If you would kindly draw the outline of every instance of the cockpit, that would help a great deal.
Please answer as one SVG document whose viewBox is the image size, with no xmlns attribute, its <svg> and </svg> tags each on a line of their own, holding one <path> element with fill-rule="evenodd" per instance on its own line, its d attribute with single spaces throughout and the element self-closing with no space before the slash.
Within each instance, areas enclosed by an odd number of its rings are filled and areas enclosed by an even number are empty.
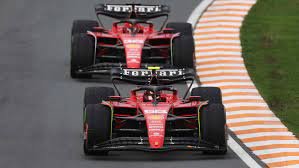
<svg viewBox="0 0 299 168">
<path fill-rule="evenodd" d="M 134 95 L 135 94 L 141 92 L 142 92 L 142 101 L 145 102 L 150 102 L 154 103 L 163 102 L 167 102 L 168 99 L 174 97 L 173 95 L 177 93 L 177 91 L 171 86 L 143 86 L 133 90 Z M 170 94 L 171 93 L 173 94 Z"/>
<path fill-rule="evenodd" d="M 153 24 L 151 22 L 135 19 L 126 19 L 128 20 L 124 20 L 114 23 L 114 31 L 122 32 L 122 33 L 126 34 L 130 34 L 147 33 L 151 33 L 153 30 Z"/>
</svg>

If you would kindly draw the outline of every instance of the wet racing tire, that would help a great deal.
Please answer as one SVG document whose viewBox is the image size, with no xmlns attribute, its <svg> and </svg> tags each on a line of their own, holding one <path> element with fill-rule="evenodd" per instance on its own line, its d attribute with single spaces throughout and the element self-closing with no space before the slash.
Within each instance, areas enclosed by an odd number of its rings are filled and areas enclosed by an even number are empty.
<svg viewBox="0 0 299 168">
<path fill-rule="evenodd" d="M 173 39 L 172 44 L 172 56 L 171 61 L 174 66 L 178 68 L 193 68 L 194 66 L 194 45 L 193 32 L 192 25 L 189 23 L 173 22 L 174 23 L 168 23 L 166 27 L 174 29 L 175 32 L 179 32 L 180 36 Z"/>
<path fill-rule="evenodd" d="M 222 96 L 220 88 L 216 87 L 195 87 L 197 88 L 193 88 L 191 92 L 191 96 L 199 96 L 201 97 L 201 101 L 209 101 L 209 104 L 222 104 Z"/>
<path fill-rule="evenodd" d="M 92 31 L 93 29 L 93 27 L 98 27 L 99 25 L 97 21 L 91 20 L 74 20 L 72 25 L 72 29 L 71 34 L 72 36 L 76 34 L 85 33 L 88 31 Z"/>
<path fill-rule="evenodd" d="M 93 65 L 94 61 L 95 51 L 95 44 L 94 38 L 86 34 L 74 34 L 76 35 L 72 36 L 71 49 L 71 62 L 70 73 L 72 78 L 89 78 L 92 76 L 89 74 L 78 74 L 77 71 L 78 69 L 86 67 Z"/>
<path fill-rule="evenodd" d="M 223 105 L 221 104 L 207 104 L 209 105 L 203 107 L 200 112 L 200 129 L 201 139 L 202 143 L 204 143 L 219 147 L 220 150 L 218 150 L 204 151 L 204 154 L 225 154 L 227 151 L 226 120 L 225 109 Z"/>
<path fill-rule="evenodd" d="M 85 109 L 85 116 L 84 120 L 85 120 L 84 141 L 83 147 L 85 155 L 107 155 L 109 151 L 97 151 L 93 149 L 94 145 L 96 145 L 104 142 L 109 140 L 110 139 L 111 129 L 111 116 L 112 114 L 110 108 L 101 104 L 89 104 Z"/>
<path fill-rule="evenodd" d="M 84 102 L 84 107 L 85 107 L 89 104 L 98 104 L 102 102 L 102 100 L 106 100 L 110 97 L 108 96 L 114 96 L 115 94 L 114 89 L 110 87 L 87 87 L 86 89 L 85 87 Z"/>
</svg>

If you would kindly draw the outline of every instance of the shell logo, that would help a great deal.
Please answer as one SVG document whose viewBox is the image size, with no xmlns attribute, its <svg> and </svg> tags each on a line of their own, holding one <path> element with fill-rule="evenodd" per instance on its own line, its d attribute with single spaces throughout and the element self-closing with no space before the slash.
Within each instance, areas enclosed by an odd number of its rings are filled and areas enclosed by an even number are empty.
<svg viewBox="0 0 299 168">
<path fill-rule="evenodd" d="M 137 49 L 142 47 L 138 44 L 127 44 L 126 47 L 132 49 Z"/>
<path fill-rule="evenodd" d="M 151 120 L 163 120 L 164 118 L 164 116 L 162 115 L 150 115 L 149 118 Z"/>
</svg>

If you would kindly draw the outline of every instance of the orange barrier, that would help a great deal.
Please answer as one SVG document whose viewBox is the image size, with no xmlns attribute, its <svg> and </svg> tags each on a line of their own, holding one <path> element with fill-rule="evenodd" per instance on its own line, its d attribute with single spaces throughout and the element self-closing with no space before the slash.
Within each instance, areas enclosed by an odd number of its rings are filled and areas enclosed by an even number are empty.
<svg viewBox="0 0 299 168">
<path fill-rule="evenodd" d="M 196 66 L 197 74 L 203 86 L 216 86 L 221 88 L 223 95 L 223 101 L 225 105 L 227 113 L 227 124 L 231 131 L 235 133 L 238 138 L 259 158 L 269 167 L 299 167 L 299 141 L 295 137 L 281 122 L 273 113 L 260 95 L 258 91 L 255 87 L 248 74 L 242 58 L 242 49 L 240 45 L 240 29 L 243 19 L 251 8 L 256 2 L 256 0 L 215 0 L 203 14 L 197 23 L 194 33 L 196 48 Z"/>
</svg>

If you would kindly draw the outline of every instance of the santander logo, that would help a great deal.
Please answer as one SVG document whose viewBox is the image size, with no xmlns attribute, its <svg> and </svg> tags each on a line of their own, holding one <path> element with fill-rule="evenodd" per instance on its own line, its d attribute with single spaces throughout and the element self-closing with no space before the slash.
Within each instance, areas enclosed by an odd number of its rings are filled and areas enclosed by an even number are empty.
<svg viewBox="0 0 299 168">
<path fill-rule="evenodd" d="M 141 64 L 141 60 L 142 51 L 144 44 L 144 43 L 147 38 L 147 36 L 145 35 L 137 35 L 139 34 L 132 36 L 134 35 L 123 34 L 125 35 L 120 35 L 122 41 L 125 48 L 125 49 L 127 68 L 140 68 Z"/>
<path fill-rule="evenodd" d="M 143 44 L 144 42 L 144 40 L 142 39 L 125 39 L 123 40 L 124 44 L 132 43 L 131 44 L 133 43 L 136 44 Z"/>
</svg>

